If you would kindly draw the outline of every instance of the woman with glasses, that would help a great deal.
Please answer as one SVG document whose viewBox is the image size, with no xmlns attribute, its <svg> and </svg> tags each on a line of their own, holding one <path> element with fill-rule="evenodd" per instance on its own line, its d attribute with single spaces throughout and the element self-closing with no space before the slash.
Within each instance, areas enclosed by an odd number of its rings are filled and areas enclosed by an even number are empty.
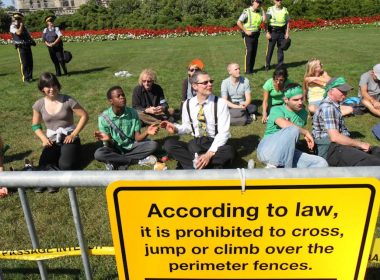
<svg viewBox="0 0 380 280">
<path fill-rule="evenodd" d="M 156 72 L 151 69 L 144 69 L 140 74 L 138 81 L 138 86 L 135 87 L 133 91 L 132 102 L 132 106 L 138 113 L 140 119 L 143 123 L 148 125 L 155 124 L 163 120 L 171 119 L 171 121 L 174 121 L 173 115 L 175 111 L 171 108 L 170 108 L 165 98 L 163 90 L 160 85 L 156 84 L 157 78 Z"/>
<path fill-rule="evenodd" d="M 285 67 L 281 67 L 274 70 L 273 77 L 269 79 L 264 83 L 263 88 L 263 101 L 262 105 L 263 109 L 262 116 L 262 123 L 266 123 L 271 107 L 280 105 L 284 104 L 284 98 L 283 100 L 284 95 L 283 90 L 289 83 L 292 83 L 292 81 L 288 79 L 288 72 Z"/>
<path fill-rule="evenodd" d="M 289 38 L 289 32 L 290 28 L 289 23 L 289 15 L 288 11 L 282 4 L 282 0 L 274 0 L 274 6 L 269 7 L 266 13 L 267 23 L 267 29 L 266 36 L 268 43 L 266 55 L 266 59 L 265 70 L 267 71 L 269 70 L 271 61 L 275 46 L 277 45 L 277 59 L 278 61 L 277 68 L 283 64 L 284 58 L 284 52 L 281 46 L 283 41 Z"/>
<path fill-rule="evenodd" d="M 323 65 L 319 59 L 313 57 L 306 65 L 306 69 L 304 77 L 303 88 L 304 96 L 304 100 L 307 100 L 308 104 L 308 110 L 310 115 L 314 114 L 324 98 L 325 90 L 325 86 L 331 78 L 328 74 L 323 68 Z M 350 106 L 346 106 L 342 105 L 341 110 L 343 115 L 349 115 L 353 113 L 353 108 Z"/>
<path fill-rule="evenodd" d="M 182 102 L 195 96 L 196 94 L 191 85 L 189 80 L 194 74 L 197 71 L 203 70 L 204 66 L 204 63 L 199 59 L 193 59 L 189 64 L 187 68 L 187 71 L 188 77 L 184 79 L 183 83 L 182 84 Z"/>
</svg>

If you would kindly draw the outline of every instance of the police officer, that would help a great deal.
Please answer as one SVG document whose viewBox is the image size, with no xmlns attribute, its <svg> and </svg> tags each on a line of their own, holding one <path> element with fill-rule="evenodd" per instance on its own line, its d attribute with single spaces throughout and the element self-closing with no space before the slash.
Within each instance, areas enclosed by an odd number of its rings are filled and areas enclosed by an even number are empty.
<svg viewBox="0 0 380 280">
<path fill-rule="evenodd" d="M 261 7 L 262 3 L 262 0 L 252 0 L 252 5 L 248 8 L 243 11 L 239 18 L 237 22 L 237 26 L 242 30 L 243 34 L 244 42 L 246 50 L 245 59 L 245 74 L 253 74 L 256 55 L 257 53 L 258 41 L 260 34 L 260 27 L 262 22 L 266 20 L 266 16 L 264 11 Z"/>
<path fill-rule="evenodd" d="M 33 70 L 33 59 L 31 47 L 36 45 L 35 41 L 32 38 L 30 34 L 25 26 L 23 22 L 23 17 L 24 17 L 21 13 L 17 12 L 12 15 L 13 20 L 10 28 L 10 32 L 13 38 L 13 42 L 19 54 L 20 62 L 22 66 L 22 78 L 23 82 L 27 83 L 32 82 Z"/>
<path fill-rule="evenodd" d="M 48 16 L 45 18 L 45 22 L 48 26 L 43 30 L 42 39 L 45 44 L 48 48 L 49 54 L 52 61 L 55 67 L 56 76 L 62 76 L 61 70 L 61 66 L 65 75 L 67 75 L 67 70 L 64 59 L 63 48 L 62 34 L 58 27 L 54 26 L 55 16 Z"/>
<path fill-rule="evenodd" d="M 269 7 L 266 14 L 267 18 L 267 28 L 266 37 L 268 40 L 268 45 L 267 49 L 265 70 L 268 71 L 270 67 L 270 64 L 274 49 L 277 43 L 277 56 L 278 62 L 277 67 L 279 67 L 283 64 L 284 58 L 284 53 L 281 47 L 283 40 L 289 38 L 289 14 L 286 8 L 282 6 L 282 0 L 274 0 L 274 6 Z"/>
</svg>

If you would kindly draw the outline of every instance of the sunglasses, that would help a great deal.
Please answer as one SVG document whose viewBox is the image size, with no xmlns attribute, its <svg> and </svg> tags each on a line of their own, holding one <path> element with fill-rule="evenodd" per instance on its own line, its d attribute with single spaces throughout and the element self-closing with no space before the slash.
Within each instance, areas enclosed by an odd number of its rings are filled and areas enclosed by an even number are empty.
<svg viewBox="0 0 380 280">
<path fill-rule="evenodd" d="M 142 83 L 153 83 L 153 80 L 142 80 Z"/>
<path fill-rule="evenodd" d="M 214 80 L 210 79 L 212 80 L 209 80 L 201 82 L 197 82 L 196 84 L 208 85 L 209 82 L 211 85 L 214 83 Z"/>
<path fill-rule="evenodd" d="M 199 68 L 192 68 L 188 69 L 190 72 L 194 72 L 199 70 Z"/>
</svg>

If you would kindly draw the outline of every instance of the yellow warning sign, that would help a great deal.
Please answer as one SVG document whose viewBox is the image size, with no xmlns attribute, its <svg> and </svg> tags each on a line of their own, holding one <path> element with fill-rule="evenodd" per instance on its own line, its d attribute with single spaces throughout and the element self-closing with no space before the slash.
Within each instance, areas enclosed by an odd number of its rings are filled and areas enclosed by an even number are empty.
<svg viewBox="0 0 380 280">
<path fill-rule="evenodd" d="M 246 180 L 246 192 L 241 191 L 240 180 L 205 181 L 122 181 L 113 183 L 106 189 L 119 278 L 137 280 L 152 279 L 307 279 L 364 279 L 379 207 L 379 182 L 375 179 L 361 179 L 307 179 L 275 180 Z"/>
</svg>

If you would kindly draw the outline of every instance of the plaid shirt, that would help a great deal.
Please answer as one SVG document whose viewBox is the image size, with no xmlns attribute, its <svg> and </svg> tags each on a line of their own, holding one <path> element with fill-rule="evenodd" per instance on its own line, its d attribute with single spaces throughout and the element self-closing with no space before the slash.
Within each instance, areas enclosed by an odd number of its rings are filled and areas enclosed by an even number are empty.
<svg viewBox="0 0 380 280">
<path fill-rule="evenodd" d="M 343 135 L 349 136 L 350 134 L 347 128 L 344 123 L 344 120 L 340 109 L 340 105 L 334 102 L 327 96 L 321 103 L 313 117 L 313 128 L 312 132 L 314 139 L 318 139 L 327 138 L 329 129 L 335 129 L 339 131 Z"/>
</svg>

